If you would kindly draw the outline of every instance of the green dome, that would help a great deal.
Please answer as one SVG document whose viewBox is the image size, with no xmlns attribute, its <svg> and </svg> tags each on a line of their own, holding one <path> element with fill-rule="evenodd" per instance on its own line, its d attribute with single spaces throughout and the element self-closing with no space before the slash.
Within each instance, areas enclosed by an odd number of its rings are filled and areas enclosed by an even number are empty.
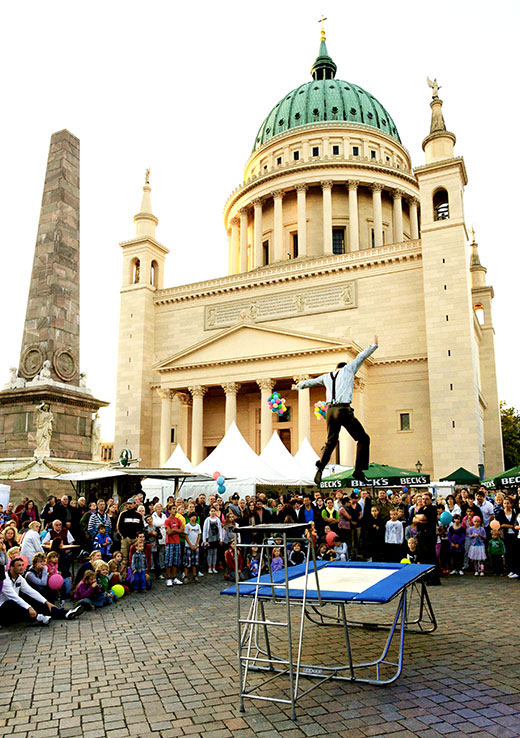
<svg viewBox="0 0 520 738">
<path fill-rule="evenodd" d="M 260 127 L 255 141 L 254 150 L 256 150 L 275 136 L 301 126 L 311 125 L 316 123 L 341 121 L 367 125 L 377 129 L 389 135 L 400 143 L 400 138 L 394 122 L 388 112 L 375 97 L 357 85 L 345 81 L 334 79 L 336 66 L 327 53 L 325 41 L 321 41 L 320 53 L 312 68 L 313 80 L 301 85 L 290 92 L 274 106 Z"/>
</svg>

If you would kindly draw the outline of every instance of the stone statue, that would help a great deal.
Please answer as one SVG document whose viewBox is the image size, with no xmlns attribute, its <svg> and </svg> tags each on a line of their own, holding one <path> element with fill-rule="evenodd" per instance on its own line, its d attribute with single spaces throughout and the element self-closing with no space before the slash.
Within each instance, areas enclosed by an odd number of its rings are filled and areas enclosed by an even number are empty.
<svg viewBox="0 0 520 738">
<path fill-rule="evenodd" d="M 147 168 L 145 172 L 145 185 L 149 185 L 150 183 L 150 168 Z"/>
<path fill-rule="evenodd" d="M 101 426 L 98 412 L 97 412 L 92 420 L 91 441 L 91 454 L 93 460 L 101 458 L 100 457 Z"/>
<path fill-rule="evenodd" d="M 431 87 L 432 91 L 432 95 L 433 99 L 438 98 L 438 92 L 441 86 L 438 84 L 436 79 L 435 77 L 433 81 L 428 77 L 427 78 L 427 82 L 430 87 Z"/>
<path fill-rule="evenodd" d="M 43 365 L 39 375 L 40 380 L 44 380 L 51 379 L 51 370 L 50 372 L 51 362 L 48 360 L 43 361 Z"/>
<path fill-rule="evenodd" d="M 54 417 L 51 411 L 48 403 L 43 402 L 36 407 L 36 447 L 34 453 L 34 457 L 50 457 L 50 443 L 52 435 Z"/>
<path fill-rule="evenodd" d="M 9 369 L 10 375 L 9 381 L 5 388 L 8 389 L 16 389 L 25 387 L 26 382 L 23 378 L 18 376 L 17 369 L 16 367 L 12 367 Z"/>
<path fill-rule="evenodd" d="M 86 379 L 87 375 L 85 372 L 81 372 L 79 376 L 79 386 L 82 388 L 87 388 L 87 383 Z"/>
</svg>

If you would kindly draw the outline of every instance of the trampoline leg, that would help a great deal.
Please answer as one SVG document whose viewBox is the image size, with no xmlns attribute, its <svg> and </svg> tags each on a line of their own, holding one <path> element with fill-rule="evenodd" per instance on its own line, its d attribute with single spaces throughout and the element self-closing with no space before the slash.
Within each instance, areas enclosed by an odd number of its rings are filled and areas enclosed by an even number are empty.
<svg viewBox="0 0 520 738">
<path fill-rule="evenodd" d="M 348 627 L 348 623 L 346 615 L 346 610 L 345 603 L 341 604 L 343 605 L 338 605 L 338 611 L 341 607 L 341 612 L 344 631 L 348 657 L 349 663 L 349 668 L 352 680 L 355 680 L 354 670 L 353 663 L 350 640 Z"/>
</svg>

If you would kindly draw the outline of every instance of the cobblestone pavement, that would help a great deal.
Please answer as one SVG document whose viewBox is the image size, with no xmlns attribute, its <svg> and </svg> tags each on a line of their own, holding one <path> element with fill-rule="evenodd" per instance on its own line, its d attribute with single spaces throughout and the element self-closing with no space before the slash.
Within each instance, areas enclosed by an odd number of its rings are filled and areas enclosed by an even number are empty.
<svg viewBox="0 0 520 738">
<path fill-rule="evenodd" d="M 407 635 L 404 673 L 394 684 L 383 687 L 352 683 L 327 682 L 298 702 L 298 723 L 293 723 L 285 706 L 247 701 L 245 714 L 238 711 L 237 686 L 235 604 L 233 598 L 219 596 L 223 577 L 205 577 L 203 584 L 168 589 L 160 581 L 148 595 L 134 595 L 109 608 L 84 615 L 71 623 L 55 621 L 48 627 L 21 627 L 0 631 L 1 689 L 0 736 L 19 738 L 124 738 L 128 736 L 163 738 L 182 736 L 216 738 L 256 736 L 263 738 L 316 736 L 430 738 L 471 736 L 475 738 L 517 738 L 520 734 L 520 683 L 519 678 L 520 582 L 497 578 L 445 577 L 442 587 L 429 589 L 440 626 L 435 633 Z M 307 657 L 328 659 L 343 648 L 342 630 L 306 624 Z M 355 628 L 360 651 L 371 654 L 381 633 Z"/>
</svg>

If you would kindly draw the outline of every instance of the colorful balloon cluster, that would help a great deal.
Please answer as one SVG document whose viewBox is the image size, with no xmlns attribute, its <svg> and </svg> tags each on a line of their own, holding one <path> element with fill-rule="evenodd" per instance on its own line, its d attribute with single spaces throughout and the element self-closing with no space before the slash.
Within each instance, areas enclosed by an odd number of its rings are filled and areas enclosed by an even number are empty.
<svg viewBox="0 0 520 738">
<path fill-rule="evenodd" d="M 285 398 L 282 398 L 278 392 L 274 392 L 267 401 L 270 409 L 274 413 L 280 416 L 284 414 L 287 410 L 285 402 Z"/>
<path fill-rule="evenodd" d="M 216 480 L 217 485 L 217 489 L 218 493 L 222 495 L 226 490 L 225 483 L 225 478 L 222 476 L 220 472 L 216 471 L 213 474 L 213 478 L 215 482 Z"/>
<path fill-rule="evenodd" d="M 327 408 L 327 403 L 324 401 L 317 401 L 314 406 L 314 410 L 315 416 L 318 420 L 326 418 Z"/>
</svg>

